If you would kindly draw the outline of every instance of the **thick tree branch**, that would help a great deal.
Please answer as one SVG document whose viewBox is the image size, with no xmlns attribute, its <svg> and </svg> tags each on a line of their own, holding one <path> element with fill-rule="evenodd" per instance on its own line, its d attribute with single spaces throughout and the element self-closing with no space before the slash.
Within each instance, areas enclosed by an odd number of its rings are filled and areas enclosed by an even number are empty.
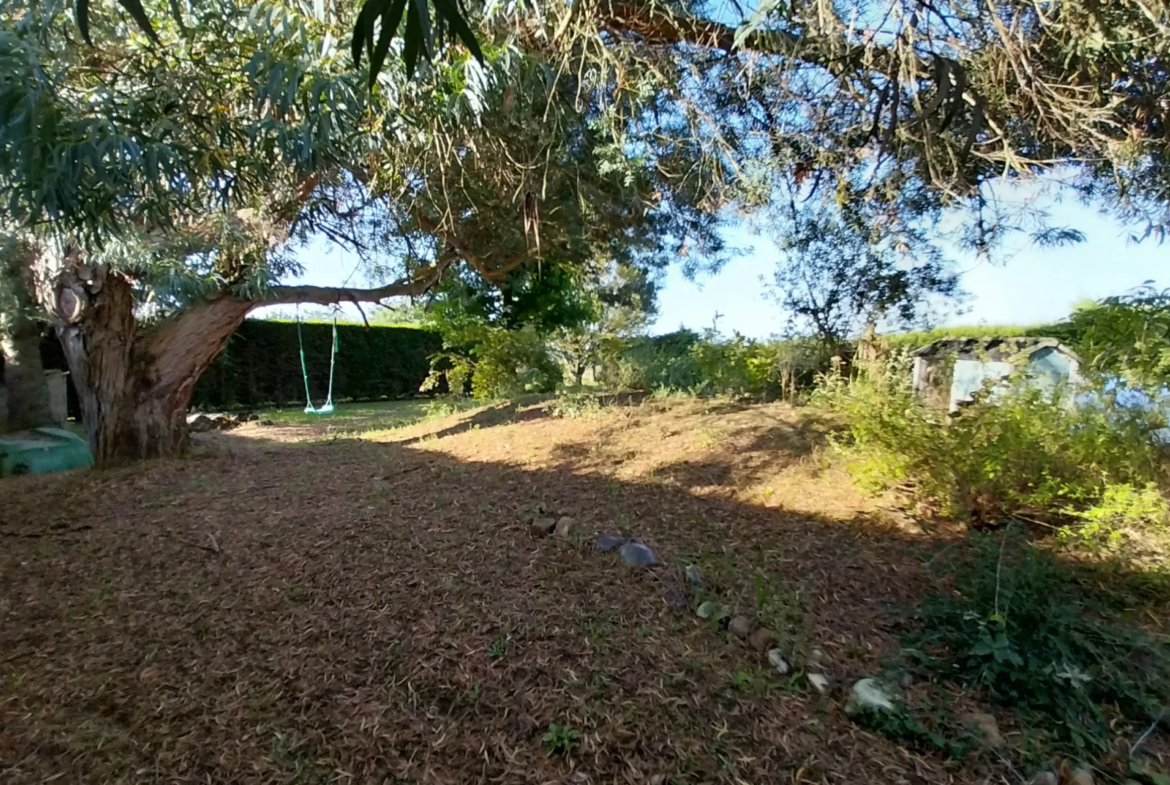
<svg viewBox="0 0 1170 785">
<path fill-rule="evenodd" d="M 506 275 L 525 263 L 537 257 L 539 253 L 537 249 L 530 249 L 500 267 L 488 267 L 478 255 L 472 252 L 452 234 L 445 231 L 417 210 L 412 210 L 412 215 L 421 228 L 448 245 L 453 251 L 470 264 L 490 283 L 499 284 Z"/>
<path fill-rule="evenodd" d="M 269 288 L 264 294 L 250 302 L 252 307 L 276 304 L 312 303 L 324 305 L 332 305 L 344 302 L 377 302 L 394 297 L 420 296 L 437 284 L 446 268 L 454 259 L 450 259 L 420 270 L 411 279 L 399 281 L 382 287 L 370 288 L 303 286 L 278 286 Z"/>
<path fill-rule="evenodd" d="M 740 46 L 735 46 L 736 31 L 733 27 L 704 19 L 676 16 L 663 9 L 647 4 L 624 2 L 600 2 L 597 10 L 603 25 L 614 32 L 633 32 L 651 44 L 667 44 L 690 43 L 698 46 L 718 48 L 730 52 L 737 49 L 754 51 L 766 54 L 790 54 L 801 42 L 801 37 L 788 31 L 757 31 L 747 36 Z"/>
</svg>

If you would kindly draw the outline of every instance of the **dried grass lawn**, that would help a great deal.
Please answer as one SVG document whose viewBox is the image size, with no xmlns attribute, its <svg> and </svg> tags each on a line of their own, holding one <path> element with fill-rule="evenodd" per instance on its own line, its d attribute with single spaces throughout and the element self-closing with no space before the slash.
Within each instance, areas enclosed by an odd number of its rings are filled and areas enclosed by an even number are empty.
<svg viewBox="0 0 1170 785">
<path fill-rule="evenodd" d="M 929 587 L 922 556 L 951 533 L 923 534 L 859 493 L 819 455 L 825 425 L 782 405 L 742 407 L 720 402 L 648 401 L 577 419 L 556 418 L 545 404 L 494 406 L 396 430 L 338 434 L 327 421 L 248 426 L 204 439 L 196 457 L 113 472 L 16 478 L 0 485 L 0 782 L 283 783 L 965 783 L 1014 781 L 1014 774 L 983 752 L 956 764 L 859 730 L 841 714 L 842 695 L 854 678 L 879 671 L 896 648 L 899 614 Z M 798 676 L 780 679 L 758 652 L 666 602 L 686 563 L 697 563 L 727 601 L 754 612 L 780 633 Z M 643 537 L 666 562 L 656 573 L 642 573 L 588 547 L 597 532 Z M 577 519 L 571 540 L 531 537 L 528 514 L 536 505 Z M 551 722 L 580 731 L 579 746 L 568 755 L 549 755 L 541 741 Z M 811 693 L 799 671 L 814 650 L 821 650 L 833 693 Z"/>
</svg>

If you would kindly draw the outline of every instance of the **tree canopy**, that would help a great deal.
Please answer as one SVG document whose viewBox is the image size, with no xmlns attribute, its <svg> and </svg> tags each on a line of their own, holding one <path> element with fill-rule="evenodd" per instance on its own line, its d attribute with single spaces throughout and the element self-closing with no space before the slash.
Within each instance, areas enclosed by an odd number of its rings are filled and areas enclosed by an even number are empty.
<svg viewBox="0 0 1170 785">
<path fill-rule="evenodd" d="M 418 294 L 446 281 L 472 276 L 502 299 L 585 279 L 598 257 L 649 271 L 671 257 L 697 268 L 723 259 L 719 220 L 774 205 L 790 192 L 897 248 L 952 207 L 972 209 L 963 234 L 969 246 L 989 250 L 1019 221 L 997 209 L 990 184 L 1049 172 L 1158 235 L 1166 222 L 1166 7 L 1146 0 L 1059 3 L 887 0 L 847 8 L 810 0 L 760 4 L 749 17 L 692 1 L 489 4 L 460 9 L 450 0 L 432 4 L 460 42 L 432 61 L 425 0 L 268 0 L 252 5 L 195 3 L 178 15 L 164 1 L 83 4 L 85 44 L 64 0 L 6 4 L 0 17 L 0 186 L 10 234 L 33 237 L 46 252 L 35 255 L 38 293 L 80 370 L 114 361 L 143 386 L 124 400 L 163 400 L 177 412 L 190 384 L 247 311 L 262 302 L 336 303 Z M 319 233 L 360 250 L 380 288 L 287 286 L 295 243 Z M 1044 225 L 1035 230 L 1040 239 L 1075 239 L 1075 231 Z M 88 356 L 92 346 L 117 347 L 105 360 Z M 783 232 L 799 244 L 801 221 L 793 219 Z M 862 275 L 879 280 L 890 268 L 870 265 Z M 104 342 L 86 337 L 103 329 L 121 336 Z M 451 18 L 467 19 L 476 43 Z M 373 68 L 354 69 L 358 52 Z"/>
</svg>

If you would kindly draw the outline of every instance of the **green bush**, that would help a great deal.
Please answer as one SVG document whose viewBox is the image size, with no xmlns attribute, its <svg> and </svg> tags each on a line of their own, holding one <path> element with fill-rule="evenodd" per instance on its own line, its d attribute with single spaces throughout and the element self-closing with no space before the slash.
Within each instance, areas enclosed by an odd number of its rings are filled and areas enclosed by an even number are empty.
<svg viewBox="0 0 1170 785">
<path fill-rule="evenodd" d="M 1129 734 L 1131 724 L 1144 726 L 1170 702 L 1170 646 L 1148 635 L 1087 592 L 1069 570 L 1050 553 L 1028 543 L 1016 526 L 1000 533 L 972 533 L 972 548 L 961 556 L 936 563 L 936 568 L 953 577 L 953 589 L 926 597 L 914 632 L 908 637 L 909 653 L 938 676 L 981 691 L 988 700 L 1012 707 L 1023 721 L 1047 735 L 1046 743 L 1074 755 L 1104 753 L 1111 736 Z"/>
<path fill-rule="evenodd" d="M 246 320 L 229 341 L 226 348 L 197 382 L 192 397 L 192 406 L 203 409 L 214 409 L 304 404 L 305 391 L 295 322 Z M 338 325 L 338 349 L 334 382 L 334 400 L 370 400 L 405 397 L 416 394 L 429 371 L 430 357 L 442 347 L 437 333 L 416 328 L 346 325 Z M 327 392 L 333 326 L 329 323 L 309 323 L 302 325 L 306 363 L 314 403 L 323 403 Z"/>
<path fill-rule="evenodd" d="M 423 385 L 423 389 L 432 389 L 445 383 L 453 393 L 470 389 L 471 394 L 478 399 L 509 398 L 531 393 L 553 392 L 563 379 L 563 369 L 551 354 L 547 341 L 531 326 L 513 330 L 477 325 L 460 329 L 457 336 L 445 342 L 445 351 L 432 357 L 431 371 Z"/>
<path fill-rule="evenodd" d="M 827 369 L 831 353 L 823 344 L 811 339 L 802 339 L 772 342 L 757 342 L 738 335 L 730 339 L 722 339 L 710 334 L 703 336 L 684 330 L 675 333 L 633 340 L 609 348 L 602 360 L 603 379 L 609 386 L 622 389 L 687 393 L 693 395 L 723 395 L 760 400 L 795 397 L 799 391 L 811 388 L 818 374 Z"/>
<path fill-rule="evenodd" d="M 595 416 L 601 412 L 602 406 L 597 396 L 590 393 L 576 392 L 561 395 L 550 407 L 550 412 L 553 416 L 565 419 L 583 419 Z"/>
<path fill-rule="evenodd" d="M 937 507 L 940 513 L 983 526 L 1015 518 L 1057 526 L 1081 527 L 1090 521 L 1096 529 L 1094 536 L 1127 526 L 1144 527 L 1155 517 L 1146 496 L 1144 506 L 1133 501 L 1133 490 L 1162 485 L 1165 454 L 1155 432 L 1165 424 L 1161 417 L 1143 410 L 1101 405 L 1070 406 L 1067 397 L 1020 384 L 993 396 L 988 390 L 954 416 L 926 408 L 901 381 L 909 375 L 886 374 L 893 382 L 828 380 L 817 397 L 841 415 L 847 425 L 846 437 L 838 441 L 856 478 L 869 490 L 902 489 Z"/>
<path fill-rule="evenodd" d="M 657 389 L 690 390 L 699 383 L 698 369 L 690 352 L 691 348 L 700 338 L 697 334 L 686 329 L 674 333 L 619 342 L 610 342 L 602 352 L 602 379 L 610 388 L 651 391 Z"/>
</svg>

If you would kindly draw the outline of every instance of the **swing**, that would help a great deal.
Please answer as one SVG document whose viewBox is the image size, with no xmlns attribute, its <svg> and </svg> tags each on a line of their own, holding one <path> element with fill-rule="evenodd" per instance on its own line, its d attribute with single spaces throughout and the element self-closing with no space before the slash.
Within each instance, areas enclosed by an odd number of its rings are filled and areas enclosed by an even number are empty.
<svg viewBox="0 0 1170 785">
<path fill-rule="evenodd" d="M 298 305 L 296 320 L 301 362 L 306 394 L 306 406 L 303 413 L 317 415 L 326 415 L 334 412 L 334 405 L 332 401 L 332 393 L 336 353 L 338 349 L 338 337 L 336 315 L 333 320 L 332 343 L 328 391 L 325 403 L 320 408 L 315 408 L 312 403 L 303 342 L 301 323 Z"/>
</svg>

